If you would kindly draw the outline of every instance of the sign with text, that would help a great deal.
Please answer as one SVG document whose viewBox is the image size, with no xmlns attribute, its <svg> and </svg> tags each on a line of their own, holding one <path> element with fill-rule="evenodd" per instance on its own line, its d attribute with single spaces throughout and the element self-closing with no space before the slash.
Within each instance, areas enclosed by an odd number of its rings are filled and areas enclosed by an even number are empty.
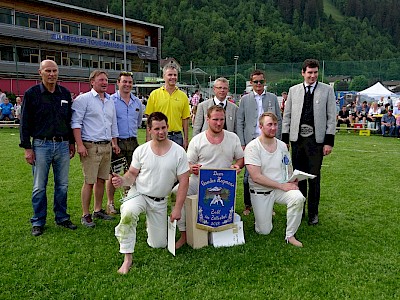
<svg viewBox="0 0 400 300">
<path fill-rule="evenodd" d="M 199 172 L 199 184 L 198 201 L 197 222 L 196 226 L 201 229 L 212 231 L 219 231 L 224 230 L 233 226 L 235 209 L 236 187 L 236 170 L 232 169 L 203 169 L 201 168 Z"/>
</svg>

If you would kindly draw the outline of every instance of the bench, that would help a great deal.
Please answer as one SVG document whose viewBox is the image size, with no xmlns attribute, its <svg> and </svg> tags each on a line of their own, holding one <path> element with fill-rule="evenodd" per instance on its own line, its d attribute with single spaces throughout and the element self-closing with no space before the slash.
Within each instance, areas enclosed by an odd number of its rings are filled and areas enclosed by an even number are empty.
<svg viewBox="0 0 400 300">
<path fill-rule="evenodd" d="M 20 124 L 18 123 L 13 122 L 15 121 L 0 121 L 0 128 L 19 128 Z"/>
</svg>

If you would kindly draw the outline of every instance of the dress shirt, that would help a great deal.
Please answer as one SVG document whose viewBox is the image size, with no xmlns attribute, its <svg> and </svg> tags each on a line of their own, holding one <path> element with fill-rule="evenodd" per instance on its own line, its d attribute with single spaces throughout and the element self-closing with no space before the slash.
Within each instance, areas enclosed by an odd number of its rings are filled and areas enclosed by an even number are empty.
<svg viewBox="0 0 400 300">
<path fill-rule="evenodd" d="M 119 91 L 109 97 L 114 101 L 116 113 L 118 129 L 119 137 L 120 138 L 124 139 L 132 137 L 137 137 L 138 128 L 141 124 L 142 120 L 143 112 L 142 104 L 138 98 L 131 93 L 130 98 L 128 105 L 127 106 L 126 102 L 121 98 Z"/>
<path fill-rule="evenodd" d="M 218 98 L 214 97 L 214 101 L 215 105 L 220 105 L 220 103 L 223 103 L 223 106 L 226 110 L 227 101 L 225 98 L 223 101 L 220 101 Z"/>
<path fill-rule="evenodd" d="M 258 120 L 260 116 L 264 113 L 263 103 L 262 101 L 263 97 L 265 94 L 265 89 L 261 95 L 260 95 L 254 91 L 253 90 L 254 95 L 257 105 L 258 109 L 258 113 L 257 124 L 258 124 Z M 260 130 L 259 126 L 256 126 L 255 129 L 255 136 L 259 136 L 261 134 L 261 130 Z M 271 101 L 269 104 L 272 106 Z"/>
<path fill-rule="evenodd" d="M 118 131 L 115 107 L 114 102 L 111 100 L 109 95 L 105 93 L 104 101 L 101 100 L 99 95 L 93 88 L 92 90 L 77 97 L 72 105 L 72 120 L 71 125 L 72 129 L 80 128 L 82 140 L 99 142 L 97 141 L 111 141 L 112 138 L 118 137 Z"/>
<path fill-rule="evenodd" d="M 53 137 L 62 137 L 68 139 L 70 144 L 74 144 L 74 139 L 70 125 L 71 119 L 71 105 L 72 101 L 70 92 L 62 86 L 56 85 L 54 93 L 49 92 L 42 83 L 41 83 L 32 87 L 25 92 L 24 99 L 21 110 L 21 115 L 20 136 L 21 142 L 20 147 L 27 149 L 31 149 L 32 147 L 30 137 L 41 139 L 47 138 L 50 139 Z"/>
<path fill-rule="evenodd" d="M 316 82 L 310 85 L 308 83 L 304 82 L 305 92 L 307 92 L 307 87 L 310 86 L 310 94 L 313 94 L 313 92 L 316 86 Z"/>
</svg>

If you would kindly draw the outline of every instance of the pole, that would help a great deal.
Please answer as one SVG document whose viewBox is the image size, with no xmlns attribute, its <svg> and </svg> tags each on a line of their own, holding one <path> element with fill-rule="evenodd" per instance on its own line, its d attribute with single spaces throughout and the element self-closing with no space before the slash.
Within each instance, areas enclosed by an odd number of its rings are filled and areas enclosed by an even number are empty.
<svg viewBox="0 0 400 300">
<path fill-rule="evenodd" d="M 236 55 L 234 56 L 235 64 L 235 73 L 234 88 L 235 102 L 237 99 L 237 94 L 236 96 L 237 90 L 237 64 L 239 57 L 240 56 Z"/>
<path fill-rule="evenodd" d="M 123 38 L 124 62 L 124 70 L 127 71 L 127 61 L 126 44 L 126 24 L 125 7 L 125 0 L 121 0 L 123 1 Z"/>
</svg>

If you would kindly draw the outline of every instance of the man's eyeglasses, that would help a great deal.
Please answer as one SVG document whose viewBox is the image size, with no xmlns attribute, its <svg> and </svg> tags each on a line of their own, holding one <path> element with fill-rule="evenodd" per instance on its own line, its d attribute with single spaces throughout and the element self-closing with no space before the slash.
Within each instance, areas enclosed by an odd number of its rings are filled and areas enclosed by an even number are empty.
<svg viewBox="0 0 400 300">
<path fill-rule="evenodd" d="M 264 84 L 265 82 L 265 80 L 256 80 L 252 81 L 254 84 Z"/>
<path fill-rule="evenodd" d="M 120 76 L 133 76 L 133 73 L 131 72 L 126 71 L 122 71 L 121 73 L 120 71 Z"/>
<path fill-rule="evenodd" d="M 226 87 L 215 87 L 217 86 L 213 87 L 218 90 L 228 90 L 228 88 Z"/>
</svg>

